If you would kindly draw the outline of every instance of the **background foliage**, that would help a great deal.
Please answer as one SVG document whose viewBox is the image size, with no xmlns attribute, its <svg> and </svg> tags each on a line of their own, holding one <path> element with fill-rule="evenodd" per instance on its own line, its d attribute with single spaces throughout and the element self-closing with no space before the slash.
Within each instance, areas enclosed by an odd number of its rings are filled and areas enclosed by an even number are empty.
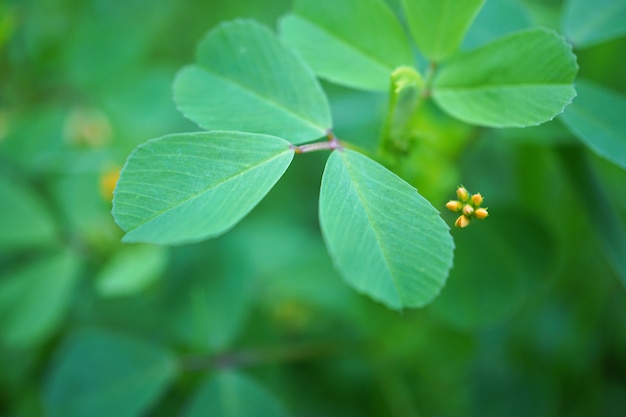
<svg viewBox="0 0 626 417">
<path fill-rule="evenodd" d="M 462 150 L 434 144 L 419 153 L 419 171 L 406 168 L 403 174 L 439 209 L 455 190 L 429 188 L 429 180 L 453 171 L 467 188 L 486 195 L 492 217 L 465 230 L 453 230 L 456 249 L 453 270 L 441 295 L 427 308 L 395 313 L 352 291 L 334 270 L 322 241 L 317 219 L 320 182 L 327 154 L 303 154 L 265 199 L 227 235 L 206 242 L 171 248 L 120 242 L 122 234 L 110 215 L 114 176 L 132 149 L 154 136 L 199 130 L 175 110 L 170 87 L 177 69 L 193 61 L 194 46 L 207 30 L 226 18 L 251 17 L 272 27 L 292 7 L 289 1 L 140 1 L 17 0 L 0 3 L 0 353 L 0 415 L 18 416 L 261 415 L 283 416 L 588 415 L 622 416 L 626 411 L 626 270 L 623 112 L 618 112 L 626 94 L 624 1 L 605 0 L 590 10 L 583 1 L 488 0 L 462 44 L 467 49 L 514 30 L 540 25 L 561 31 L 573 42 L 579 65 L 578 98 L 557 121 L 526 129 L 480 129 Z M 380 137 L 388 98 L 385 93 L 358 91 L 326 84 L 337 136 L 373 150 Z M 446 131 L 445 145 L 467 133 L 467 126 L 444 117 L 433 107 L 421 127 Z M 365 76 L 357 82 L 381 89 L 376 78 Z M 406 52 L 389 50 L 402 64 Z M 613 121 L 607 125 L 594 123 L 600 115 Z M 388 1 L 396 11 L 401 1 Z M 452 225 L 454 215 L 443 214 Z"/>
</svg>

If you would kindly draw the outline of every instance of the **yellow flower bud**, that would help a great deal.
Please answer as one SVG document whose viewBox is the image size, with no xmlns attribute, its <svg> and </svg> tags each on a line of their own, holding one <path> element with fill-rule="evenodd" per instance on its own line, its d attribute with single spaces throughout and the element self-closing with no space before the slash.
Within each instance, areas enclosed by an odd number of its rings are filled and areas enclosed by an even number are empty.
<svg viewBox="0 0 626 417">
<path fill-rule="evenodd" d="M 481 219 L 481 220 L 489 216 L 487 209 L 483 208 L 479 208 L 474 211 L 474 215 L 477 219 Z"/>
<path fill-rule="evenodd" d="M 482 204 L 483 200 L 483 198 L 481 194 L 480 193 L 476 193 L 471 196 L 471 203 L 474 207 L 478 207 Z"/>
<path fill-rule="evenodd" d="M 468 226 L 470 222 L 470 219 L 464 215 L 462 215 L 456 220 L 455 225 L 455 226 L 460 228 L 464 228 Z"/>
<path fill-rule="evenodd" d="M 470 205 L 468 204 L 463 207 L 463 215 L 464 215 L 469 218 L 470 217 L 471 217 L 474 212 L 474 208 Z"/>
<path fill-rule="evenodd" d="M 469 192 L 462 186 L 460 186 L 457 190 L 456 192 L 459 199 L 463 203 L 468 201 L 470 196 L 469 197 Z"/>
<path fill-rule="evenodd" d="M 446 202 L 446 206 L 450 211 L 455 212 L 459 212 L 462 210 L 463 206 L 463 204 L 459 201 L 454 200 L 450 200 L 447 204 Z"/>
</svg>

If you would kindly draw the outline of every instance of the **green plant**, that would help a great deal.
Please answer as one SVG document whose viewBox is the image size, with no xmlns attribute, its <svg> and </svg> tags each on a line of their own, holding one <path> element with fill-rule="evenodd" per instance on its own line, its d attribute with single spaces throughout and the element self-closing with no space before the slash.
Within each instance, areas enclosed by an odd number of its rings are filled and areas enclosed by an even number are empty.
<svg viewBox="0 0 626 417">
<path fill-rule="evenodd" d="M 0 4 L 0 351 L 0 415 L 81 417 L 201 415 L 344 416 L 624 416 L 626 367 L 626 264 L 624 169 L 626 94 L 624 1 L 494 0 L 479 2 L 340 1 L 332 2 L 274 1 L 9 0 Z M 227 182 L 232 191 L 197 196 L 236 204 L 198 208 L 130 230 L 126 238 L 162 242 L 122 244 L 123 233 L 111 215 L 112 190 L 121 166 L 135 147 L 125 172 L 153 186 L 130 191 L 151 194 L 176 178 L 158 164 L 183 165 L 181 193 L 244 168 L 240 183 Z M 523 128 L 502 126 L 523 123 L 570 94 L 572 82 L 555 85 L 547 101 L 533 89 L 509 91 L 496 83 L 492 105 L 463 84 L 542 74 L 554 65 L 530 67 L 522 53 L 542 63 L 557 50 L 571 63 L 572 53 L 559 32 L 573 48 L 579 68 L 573 101 L 554 120 Z M 373 239 L 345 239 L 345 224 L 358 232 L 383 231 L 375 237 L 398 261 L 401 248 L 410 262 L 392 273 L 419 272 L 400 283 L 404 293 L 372 287 L 389 281 L 364 280 L 381 258 L 350 263 L 351 241 L 364 246 Z M 214 80 L 216 67 L 289 102 L 304 113 L 304 120 L 254 97 L 214 94 L 233 85 Z M 206 130 L 140 143 L 164 133 L 199 130 L 172 105 L 170 83 L 178 68 L 189 62 L 193 43 L 211 26 L 206 53 L 175 77 L 175 103 Z M 491 78 L 464 69 L 503 64 L 502 55 L 520 64 Z M 235 33 L 236 46 L 254 45 L 252 65 L 236 65 L 245 53 L 214 38 Z M 448 266 L 452 258 L 451 236 L 455 243 L 453 268 L 428 269 L 431 250 Z M 342 212 L 339 198 L 350 198 L 351 184 L 364 184 L 362 202 L 351 199 Z M 358 214 L 367 207 L 379 209 L 370 227 Z M 154 209 L 154 200 L 131 210 L 144 216 Z M 414 230 L 429 223 L 441 234 Z M 263 24 L 248 20 L 230 21 L 236 16 L 252 16 Z M 280 15 L 278 37 L 269 29 Z M 457 189 L 463 183 L 474 195 Z M 424 211 L 433 217 L 415 220 Z"/>
<path fill-rule="evenodd" d="M 378 152 L 372 155 L 401 175 L 415 166 L 421 168 L 424 143 L 440 136 L 446 125 L 427 132 L 421 126 L 434 110 L 431 101 L 451 116 L 474 125 L 497 127 L 521 127 L 540 124 L 558 115 L 576 94 L 572 83 L 578 69 L 570 47 L 557 33 L 541 29 L 522 30 L 462 54 L 456 51 L 484 1 L 448 2 L 405 1 L 404 8 L 414 41 L 429 62 L 424 77 L 415 67 L 411 45 L 394 13 L 382 1 L 301 1 L 280 23 L 282 42 L 264 27 L 250 21 L 225 22 L 202 39 L 196 54 L 196 64 L 181 69 L 174 82 L 174 97 L 180 112 L 210 132 L 172 135 L 150 141 L 134 150 L 122 171 L 112 206 L 116 221 L 126 232 L 123 241 L 173 244 L 193 242 L 220 235 L 234 226 L 262 199 L 284 173 L 295 154 L 331 149 L 322 181 L 319 203 L 320 226 L 331 258 L 344 279 L 356 289 L 393 308 L 424 306 L 440 292 L 452 265 L 453 245 L 448 228 L 436 209 L 408 183 L 334 134 L 328 101 L 312 71 L 333 82 L 357 88 L 376 90 L 389 88 L 390 99 L 385 129 Z M 455 143 L 431 144 L 456 153 L 474 133 L 468 125 Z M 443 191 L 449 182 L 430 186 Z M 419 187 L 419 176 L 411 181 Z"/>
</svg>

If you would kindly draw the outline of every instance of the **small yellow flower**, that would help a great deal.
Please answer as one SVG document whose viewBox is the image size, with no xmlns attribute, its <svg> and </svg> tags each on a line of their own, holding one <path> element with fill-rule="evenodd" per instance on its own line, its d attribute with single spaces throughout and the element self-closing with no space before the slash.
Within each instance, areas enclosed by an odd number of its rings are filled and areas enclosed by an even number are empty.
<svg viewBox="0 0 626 417">
<path fill-rule="evenodd" d="M 459 200 L 451 200 L 446 203 L 446 208 L 455 213 L 462 213 L 455 222 L 455 227 L 464 228 L 468 226 L 472 218 L 475 218 L 479 220 L 485 219 L 489 215 L 486 208 L 482 208 L 479 206 L 483 203 L 484 199 L 480 193 L 478 193 L 471 195 L 463 186 L 459 186 L 456 191 Z"/>
</svg>

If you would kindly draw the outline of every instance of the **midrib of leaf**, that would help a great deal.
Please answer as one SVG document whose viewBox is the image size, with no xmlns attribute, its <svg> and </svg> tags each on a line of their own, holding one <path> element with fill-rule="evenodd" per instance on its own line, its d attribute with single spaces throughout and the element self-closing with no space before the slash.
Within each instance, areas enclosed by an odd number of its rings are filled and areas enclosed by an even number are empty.
<svg viewBox="0 0 626 417">
<path fill-rule="evenodd" d="M 504 84 L 496 84 L 468 86 L 449 86 L 437 87 L 436 84 L 432 91 L 436 94 L 437 92 L 453 90 L 458 91 L 471 91 L 482 90 L 505 89 L 530 88 L 541 88 L 564 87 L 573 87 L 572 83 L 543 83 L 539 84 L 525 83 L 514 84 L 514 83 L 507 84 L 503 83 Z"/>
<path fill-rule="evenodd" d="M 228 77 L 213 70 L 209 67 L 198 65 L 198 68 L 208 73 L 237 87 L 244 92 L 257 98 L 269 104 L 275 108 L 280 110 L 296 119 L 301 121 L 305 124 L 318 130 L 324 131 L 331 127 L 320 126 L 314 123 L 303 115 L 296 113 L 282 104 L 266 96 L 262 95 L 255 91 L 250 89 L 246 86 L 235 79 Z"/>
<path fill-rule="evenodd" d="M 140 224 L 127 231 L 128 233 L 137 229 L 168 212 L 177 208 L 197 198 L 203 194 L 226 183 L 255 169 L 281 156 L 285 153 L 291 151 L 287 149 L 256 164 L 251 166 L 244 170 L 228 177 L 216 183 L 212 183 L 210 187 L 201 190 L 184 199 L 177 201 L 172 205 L 156 213 Z"/>
<path fill-rule="evenodd" d="M 359 47 L 353 44 L 347 39 L 340 36 L 326 28 L 301 15 L 300 16 L 296 11 L 295 15 L 299 17 L 308 22 L 330 36 L 330 37 L 336 39 L 340 43 L 349 48 L 347 49 L 353 49 L 361 54 L 375 65 L 379 67 L 383 70 L 389 72 L 393 69 L 393 66 L 389 65 L 381 60 L 377 57 L 371 54 Z"/>
<path fill-rule="evenodd" d="M 371 229 L 374 233 L 376 237 L 376 246 L 382 254 L 384 262 L 386 266 L 394 286 L 396 290 L 396 294 L 402 306 L 403 298 L 401 297 L 398 284 L 392 272 L 392 268 L 389 264 L 386 250 L 385 250 L 381 244 L 381 241 L 379 237 L 379 233 L 375 227 L 371 219 L 372 217 L 369 210 L 364 202 L 363 194 L 358 184 L 354 182 L 352 175 L 350 177 L 353 188 L 356 192 L 362 207 L 367 217 L 368 222 L 371 226 Z M 352 173 L 349 162 L 342 158 L 342 159 L 346 165 L 347 170 Z"/>
</svg>

